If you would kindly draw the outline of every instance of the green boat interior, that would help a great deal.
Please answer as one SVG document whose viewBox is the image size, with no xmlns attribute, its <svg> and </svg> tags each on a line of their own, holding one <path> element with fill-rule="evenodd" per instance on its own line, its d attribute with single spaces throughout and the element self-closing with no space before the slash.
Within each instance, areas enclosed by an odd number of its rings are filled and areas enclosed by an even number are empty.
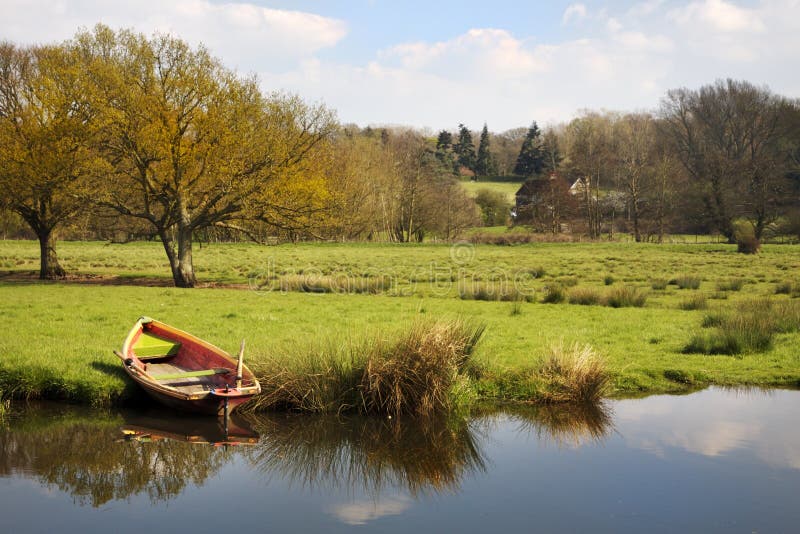
<svg viewBox="0 0 800 534">
<path fill-rule="evenodd" d="M 135 344 L 134 343 L 133 349 L 137 357 L 141 360 L 150 360 L 170 357 L 176 355 L 179 351 L 181 346 L 180 342 L 162 338 L 147 332 L 142 332 Z"/>
</svg>

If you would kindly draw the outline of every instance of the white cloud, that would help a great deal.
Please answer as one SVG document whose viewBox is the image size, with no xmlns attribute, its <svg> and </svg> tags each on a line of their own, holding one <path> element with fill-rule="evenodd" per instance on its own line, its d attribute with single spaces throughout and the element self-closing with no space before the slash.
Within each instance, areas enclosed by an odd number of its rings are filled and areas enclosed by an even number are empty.
<svg viewBox="0 0 800 534">
<path fill-rule="evenodd" d="M 669 17 L 677 21 L 679 25 L 688 26 L 699 25 L 713 31 L 732 33 L 759 33 L 764 31 L 765 26 L 756 10 L 743 8 L 722 0 L 705 0 L 701 2 L 693 2 L 687 5 L 673 10 L 669 13 Z"/>
<path fill-rule="evenodd" d="M 362 124 L 406 124 L 439 128 L 452 127 L 461 122 L 478 129 L 486 120 L 492 129 L 501 130 L 527 124 L 534 119 L 544 124 L 567 119 L 579 109 L 591 107 L 631 108 L 631 102 L 656 103 L 666 70 L 665 61 L 648 56 L 647 51 L 668 46 L 655 36 L 650 38 L 624 33 L 613 39 L 581 39 L 555 44 L 539 44 L 516 38 L 506 31 L 491 29 L 473 29 L 451 40 L 431 43 L 416 42 L 393 47 L 379 54 L 376 60 L 364 66 L 323 63 L 308 63 L 288 74 L 261 73 L 265 85 L 287 87 L 325 102 L 337 109 L 342 120 Z"/>
<path fill-rule="evenodd" d="M 749 449 L 764 464 L 781 468 L 800 469 L 800 429 L 783 423 L 791 417 L 792 393 L 778 392 L 773 394 L 745 393 L 739 395 L 710 389 L 686 397 L 672 396 L 656 396 L 634 401 L 621 401 L 614 406 L 617 430 L 631 446 L 648 451 L 660 457 L 667 455 L 671 449 L 677 448 L 708 457 L 717 457 L 742 449 Z"/>
<path fill-rule="evenodd" d="M 668 89 L 685 86 L 695 87 L 728 77 L 746 79 L 791 97 L 800 97 L 800 73 L 789 66 L 800 63 L 800 0 L 758 0 L 745 6 L 741 0 L 645 0 L 624 9 L 589 10 L 584 3 L 572 3 L 562 14 L 564 37 L 553 37 L 545 41 L 534 35 L 516 35 L 501 27 L 465 29 L 453 38 L 423 41 L 396 42 L 356 63 L 337 56 L 337 47 L 349 30 L 344 21 L 309 13 L 262 8 L 247 2 L 214 3 L 210 0 L 122 0 L 112 3 L 99 0 L 4 0 L 0 36 L 19 42 L 48 41 L 69 38 L 79 26 L 91 27 L 99 20 L 116 27 L 132 27 L 148 34 L 157 29 L 173 32 L 193 43 L 203 42 L 228 65 L 244 72 L 258 72 L 265 90 L 281 89 L 295 92 L 310 100 L 321 100 L 336 110 L 343 121 L 361 124 L 402 124 L 419 127 L 452 128 L 462 122 L 477 130 L 485 120 L 493 131 L 527 125 L 534 119 L 541 123 L 568 120 L 582 108 L 628 110 L 653 109 Z"/>
<path fill-rule="evenodd" d="M 395 46 L 379 54 L 379 58 L 386 60 L 389 64 L 397 60 L 405 69 L 433 73 L 451 79 L 471 77 L 471 73 L 477 71 L 491 73 L 504 78 L 523 76 L 542 69 L 545 65 L 530 51 L 525 49 L 525 43 L 515 38 L 508 31 L 495 29 L 472 29 L 452 40 L 430 44 L 417 42 Z"/>
<path fill-rule="evenodd" d="M 535 119 L 541 123 L 568 120 L 582 108 L 628 110 L 654 109 L 668 89 L 685 86 L 695 87 L 728 77 L 746 79 L 792 97 L 800 96 L 800 74 L 785 66 L 800 62 L 800 9 L 798 0 L 766 0 L 747 8 L 737 2 L 720 0 L 693 0 L 678 4 L 649 0 L 617 12 L 607 9 L 591 14 L 584 4 L 571 4 L 561 18 L 566 23 L 582 20 L 569 30 L 573 38 L 540 42 L 529 36 L 517 36 L 499 28 L 473 28 L 449 40 L 400 43 L 379 53 L 369 65 L 323 64 L 315 71 L 322 83 L 310 84 L 311 73 L 302 67 L 288 77 L 271 77 L 272 81 L 324 100 L 337 109 L 344 121 L 452 128 L 461 121 L 477 129 L 487 120 L 491 129 L 498 130 L 524 125 Z"/>
<path fill-rule="evenodd" d="M 392 498 L 385 498 L 377 501 L 369 500 L 357 500 L 351 503 L 334 506 L 330 511 L 336 517 L 341 521 L 349 525 L 362 525 L 385 516 L 401 514 L 409 508 L 411 504 L 411 500 L 407 497 L 396 497 Z"/>
<path fill-rule="evenodd" d="M 79 27 L 90 28 L 100 22 L 116 28 L 131 28 L 149 35 L 155 31 L 174 33 L 193 44 L 203 43 L 229 66 L 245 71 L 292 69 L 299 60 L 313 55 L 321 49 L 333 46 L 347 34 L 347 26 L 343 21 L 303 12 L 271 9 L 244 2 L 214 3 L 207 0 L 118 0 L 112 3 L 99 0 L 75 0 L 68 3 L 60 0 L 5 0 L 0 25 L 0 33 L 3 38 L 23 43 L 56 41 L 71 38 Z"/>
<path fill-rule="evenodd" d="M 585 18 L 587 15 L 587 7 L 583 4 L 579 3 L 569 5 L 565 10 L 562 17 L 562 24 L 568 24 L 570 21 Z"/>
</svg>

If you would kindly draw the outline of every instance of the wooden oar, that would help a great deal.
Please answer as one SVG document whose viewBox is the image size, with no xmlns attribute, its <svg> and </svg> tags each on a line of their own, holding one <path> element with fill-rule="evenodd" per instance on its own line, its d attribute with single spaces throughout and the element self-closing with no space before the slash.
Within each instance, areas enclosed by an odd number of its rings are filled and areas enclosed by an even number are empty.
<svg viewBox="0 0 800 534">
<path fill-rule="evenodd" d="M 121 359 L 125 365 L 133 369 L 140 374 L 147 378 L 151 380 L 154 378 L 150 375 L 143 369 L 133 364 L 132 360 L 125 357 L 120 351 L 114 350 L 113 353 Z"/>
<path fill-rule="evenodd" d="M 241 342 L 240 349 L 238 356 L 237 370 L 236 375 L 236 387 L 237 389 L 241 388 L 242 382 L 243 357 L 245 345 L 245 341 L 244 338 Z"/>
</svg>

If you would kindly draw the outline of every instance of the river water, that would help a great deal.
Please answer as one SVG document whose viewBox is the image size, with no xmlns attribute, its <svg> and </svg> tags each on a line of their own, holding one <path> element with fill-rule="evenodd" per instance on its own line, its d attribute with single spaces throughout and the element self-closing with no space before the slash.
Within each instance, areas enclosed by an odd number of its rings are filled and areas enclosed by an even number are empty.
<svg viewBox="0 0 800 534">
<path fill-rule="evenodd" d="M 0 533 L 65 532 L 273 532 L 799 532 L 800 523 L 800 391 L 745 391 L 714 388 L 683 396 L 655 396 L 642 399 L 614 401 L 593 409 L 519 408 L 479 413 L 471 417 L 412 421 L 372 418 L 275 415 L 232 419 L 226 429 L 217 421 L 180 417 L 166 418 L 154 412 L 108 412 L 48 405 L 15 406 L 0 423 Z"/>
</svg>

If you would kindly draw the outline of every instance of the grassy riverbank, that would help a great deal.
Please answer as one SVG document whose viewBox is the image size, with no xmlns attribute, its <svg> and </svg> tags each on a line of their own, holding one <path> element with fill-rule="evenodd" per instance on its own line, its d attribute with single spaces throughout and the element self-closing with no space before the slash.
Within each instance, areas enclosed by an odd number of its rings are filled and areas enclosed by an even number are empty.
<svg viewBox="0 0 800 534">
<path fill-rule="evenodd" d="M 118 347 L 136 317 L 149 315 L 194 333 L 234 353 L 241 338 L 247 339 L 247 360 L 256 367 L 276 362 L 312 361 L 321 353 L 345 355 L 355 347 L 391 346 L 418 325 L 458 319 L 487 327 L 470 360 L 476 371 L 469 375 L 469 399 L 521 400 L 540 395 L 543 364 L 552 347 L 590 346 L 602 359 L 611 378 L 610 394 L 619 396 L 682 391 L 710 384 L 797 387 L 800 383 L 800 313 L 800 246 L 772 244 L 756 257 L 740 255 L 729 245 L 657 245 L 614 243 L 538 244 L 515 246 L 325 244 L 269 247 L 243 244 L 211 245 L 196 251 L 201 281 L 221 287 L 187 290 L 164 287 L 169 275 L 158 243 L 107 245 L 99 243 L 61 243 L 61 259 L 75 280 L 64 283 L 40 283 L 31 279 L 37 262 L 35 242 L 0 242 L 0 310 L 6 334 L 0 337 L 0 389 L 4 396 L 59 398 L 102 405 L 137 397 L 137 389 L 127 380 L 111 350 Z M 753 336 L 733 335 L 759 327 Z"/>
</svg>

